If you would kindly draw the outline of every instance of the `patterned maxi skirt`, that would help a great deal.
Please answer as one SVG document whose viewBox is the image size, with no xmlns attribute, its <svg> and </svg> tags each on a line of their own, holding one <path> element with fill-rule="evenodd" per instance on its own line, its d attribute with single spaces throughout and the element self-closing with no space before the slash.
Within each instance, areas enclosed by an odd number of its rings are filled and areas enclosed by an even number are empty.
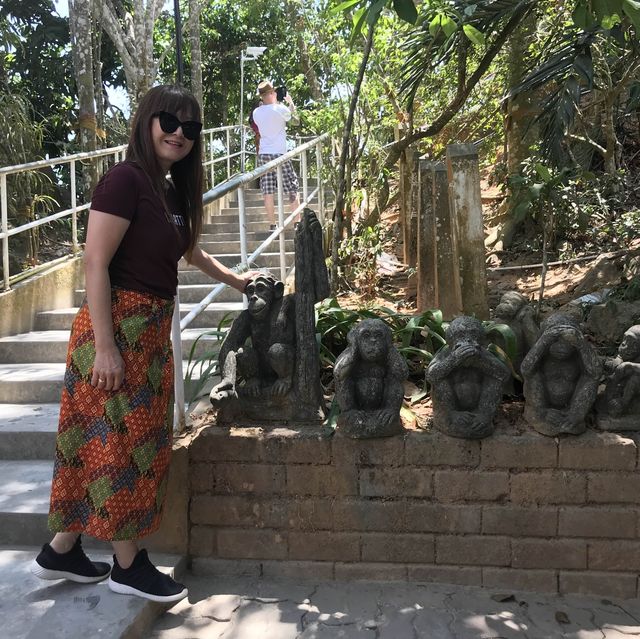
<svg viewBox="0 0 640 639">
<path fill-rule="evenodd" d="M 115 339 L 125 364 L 124 382 L 118 391 L 105 391 L 92 387 L 90 383 L 95 355 L 94 336 L 86 299 L 74 319 L 68 351 L 58 430 L 48 525 L 53 532 L 82 532 L 101 540 L 128 540 L 140 538 L 155 531 L 160 523 L 172 445 L 173 387 L 173 364 L 170 336 L 173 302 L 148 294 L 114 288 L 112 292 L 112 315 Z"/>
</svg>

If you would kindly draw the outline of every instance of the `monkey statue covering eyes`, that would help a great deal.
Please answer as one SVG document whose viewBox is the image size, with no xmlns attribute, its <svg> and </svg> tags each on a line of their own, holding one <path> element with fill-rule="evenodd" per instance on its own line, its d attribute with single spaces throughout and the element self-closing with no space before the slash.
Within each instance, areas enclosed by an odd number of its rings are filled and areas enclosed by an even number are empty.
<svg viewBox="0 0 640 639">
<path fill-rule="evenodd" d="M 295 235 L 295 294 L 284 295 L 284 284 L 265 272 L 252 277 L 245 290 L 249 305 L 233 322 L 222 344 L 219 356 L 222 379 L 210 392 L 210 402 L 220 408 L 217 419 L 221 423 L 232 421 L 263 422 L 319 422 L 324 418 L 325 408 L 321 385 L 318 348 L 315 336 L 314 304 L 328 295 L 329 285 L 322 244 L 322 228 L 313 211 L 305 209 Z"/>
<path fill-rule="evenodd" d="M 348 347 L 338 357 L 334 366 L 334 374 L 337 400 L 341 410 L 337 423 L 338 432 L 353 438 L 364 438 L 390 436 L 402 431 L 400 414 L 404 393 L 403 383 L 408 376 L 408 366 L 392 344 L 391 330 L 381 319 L 364 319 L 348 333 Z"/>
<path fill-rule="evenodd" d="M 509 374 L 508 368 L 487 349 L 487 340 L 482 323 L 475 318 L 464 316 L 453 319 L 446 331 L 446 345 L 436 353 L 427 370 L 427 379 L 430 383 L 434 412 L 434 424 L 437 429 L 451 436 L 473 439 L 488 437 L 494 430 L 493 418 L 502 396 L 502 387 Z"/>
<path fill-rule="evenodd" d="M 597 416 L 597 424 L 600 429 L 618 431 L 640 430 L 640 325 L 634 325 L 627 330 L 619 347 L 617 357 L 605 362 L 605 368 L 609 374 L 607 378 L 604 391 L 598 399 L 596 404 Z"/>
</svg>

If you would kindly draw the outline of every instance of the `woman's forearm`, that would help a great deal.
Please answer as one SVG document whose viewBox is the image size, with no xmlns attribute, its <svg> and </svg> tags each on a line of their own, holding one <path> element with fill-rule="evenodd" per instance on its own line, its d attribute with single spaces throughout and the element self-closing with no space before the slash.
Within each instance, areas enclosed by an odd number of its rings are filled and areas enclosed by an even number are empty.
<svg viewBox="0 0 640 639">
<path fill-rule="evenodd" d="M 215 258 L 197 247 L 193 251 L 189 262 L 214 279 L 225 283 L 243 293 L 246 282 L 246 278 L 234 272 L 225 266 Z"/>
<path fill-rule="evenodd" d="M 85 277 L 86 295 L 94 333 L 96 350 L 113 347 L 115 344 L 111 307 L 111 289 L 108 269 L 101 265 L 85 261 Z"/>
</svg>

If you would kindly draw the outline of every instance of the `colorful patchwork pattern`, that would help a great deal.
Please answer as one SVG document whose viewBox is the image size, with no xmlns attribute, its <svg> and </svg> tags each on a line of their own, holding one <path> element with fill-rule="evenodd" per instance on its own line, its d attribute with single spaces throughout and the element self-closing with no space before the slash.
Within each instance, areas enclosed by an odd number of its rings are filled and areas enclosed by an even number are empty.
<svg viewBox="0 0 640 639">
<path fill-rule="evenodd" d="M 170 336 L 173 302 L 144 293 L 112 289 L 112 313 L 115 338 L 125 363 L 125 380 L 119 391 L 105 391 L 92 387 L 90 383 L 95 355 L 94 336 L 86 300 L 74 320 L 68 352 L 57 439 L 48 527 L 54 532 L 82 532 L 102 540 L 122 540 L 137 539 L 153 532 L 159 525 L 164 499 L 172 443 L 173 365 Z"/>
</svg>

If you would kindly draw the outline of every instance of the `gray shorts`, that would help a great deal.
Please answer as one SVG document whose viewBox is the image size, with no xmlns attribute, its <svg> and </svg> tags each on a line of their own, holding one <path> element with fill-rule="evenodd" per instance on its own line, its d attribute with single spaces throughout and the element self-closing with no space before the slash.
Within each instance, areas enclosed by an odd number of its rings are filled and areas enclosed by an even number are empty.
<svg viewBox="0 0 640 639">
<path fill-rule="evenodd" d="M 289 194 L 289 199 L 294 200 L 299 188 L 297 176 L 290 160 L 287 160 L 282 166 L 283 190 L 284 194 Z M 260 179 L 261 189 L 263 195 L 273 194 L 277 193 L 277 169 L 264 174 Z M 282 156 L 278 154 L 258 154 L 258 167 L 265 164 Z"/>
</svg>

